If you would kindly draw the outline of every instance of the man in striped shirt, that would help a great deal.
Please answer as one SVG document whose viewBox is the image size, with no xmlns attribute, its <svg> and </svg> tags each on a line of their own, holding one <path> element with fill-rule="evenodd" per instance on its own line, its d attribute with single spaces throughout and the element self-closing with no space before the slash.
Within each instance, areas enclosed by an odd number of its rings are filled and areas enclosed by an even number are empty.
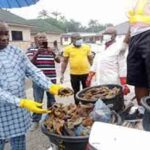
<svg viewBox="0 0 150 150">
<path fill-rule="evenodd" d="M 56 56 L 52 49 L 48 47 L 48 45 L 47 38 L 45 33 L 39 33 L 35 36 L 34 41 L 35 39 L 35 46 L 28 49 L 27 55 L 30 59 L 33 64 L 38 68 L 43 71 L 44 74 L 54 83 L 56 83 L 56 74 L 55 61 L 59 63 L 60 61 L 58 57 L 56 57 Z M 42 102 L 43 100 L 44 93 L 44 89 L 43 89 L 33 82 L 33 92 L 34 100 L 38 102 Z M 33 122 L 33 124 L 31 128 L 31 131 L 35 130 L 39 126 L 39 122 L 41 118 L 41 115 L 35 113 L 34 112 L 32 116 Z M 46 92 L 47 96 L 47 107 L 50 107 L 55 101 L 55 99 L 53 95 L 48 92 Z"/>
</svg>

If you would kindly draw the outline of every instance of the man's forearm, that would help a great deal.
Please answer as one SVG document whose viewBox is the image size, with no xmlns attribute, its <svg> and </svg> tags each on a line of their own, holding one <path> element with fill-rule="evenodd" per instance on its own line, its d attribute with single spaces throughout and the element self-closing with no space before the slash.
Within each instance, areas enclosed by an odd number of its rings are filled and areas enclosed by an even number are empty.
<svg viewBox="0 0 150 150">
<path fill-rule="evenodd" d="M 67 62 L 62 62 L 61 67 L 61 75 L 63 75 L 67 67 Z"/>
<path fill-rule="evenodd" d="M 68 57 L 63 57 L 63 60 L 61 66 L 61 75 L 63 75 L 67 67 L 68 61 Z"/>
<path fill-rule="evenodd" d="M 93 62 L 93 57 L 92 56 L 88 56 L 88 60 L 90 64 L 91 66 Z"/>
</svg>

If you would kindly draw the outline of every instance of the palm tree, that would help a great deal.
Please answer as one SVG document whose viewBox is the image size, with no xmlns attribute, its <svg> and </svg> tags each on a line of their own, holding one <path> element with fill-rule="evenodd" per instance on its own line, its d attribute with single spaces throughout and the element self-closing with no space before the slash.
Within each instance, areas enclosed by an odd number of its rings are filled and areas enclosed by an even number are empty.
<svg viewBox="0 0 150 150">
<path fill-rule="evenodd" d="M 51 13 L 55 18 L 57 21 L 58 17 L 62 14 L 60 12 L 55 11 Z"/>
<path fill-rule="evenodd" d="M 60 18 L 61 21 L 63 22 L 67 21 L 66 20 L 65 16 L 61 15 Z"/>
<path fill-rule="evenodd" d="M 98 22 L 99 21 L 95 20 L 91 19 L 88 24 L 90 28 L 91 27 L 97 26 Z"/>
<path fill-rule="evenodd" d="M 45 9 L 42 10 L 39 12 L 39 16 L 37 17 L 44 19 L 45 19 L 49 17 L 47 10 L 43 10 Z"/>
<path fill-rule="evenodd" d="M 99 26 L 98 20 L 95 20 L 91 19 L 88 24 L 88 25 L 92 32 L 95 32 L 95 28 Z"/>
</svg>

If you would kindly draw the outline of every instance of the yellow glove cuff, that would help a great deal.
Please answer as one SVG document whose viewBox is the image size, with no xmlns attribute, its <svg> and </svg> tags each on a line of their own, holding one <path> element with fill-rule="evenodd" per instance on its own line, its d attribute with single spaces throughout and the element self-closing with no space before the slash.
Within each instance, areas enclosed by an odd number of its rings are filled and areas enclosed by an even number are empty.
<svg viewBox="0 0 150 150">
<path fill-rule="evenodd" d="M 21 99 L 19 103 L 19 107 L 24 108 L 24 102 L 27 100 L 25 99 Z"/>
<path fill-rule="evenodd" d="M 63 88 L 63 86 L 59 84 L 52 84 L 49 89 L 49 92 L 54 95 L 58 95 L 59 90 Z"/>
</svg>

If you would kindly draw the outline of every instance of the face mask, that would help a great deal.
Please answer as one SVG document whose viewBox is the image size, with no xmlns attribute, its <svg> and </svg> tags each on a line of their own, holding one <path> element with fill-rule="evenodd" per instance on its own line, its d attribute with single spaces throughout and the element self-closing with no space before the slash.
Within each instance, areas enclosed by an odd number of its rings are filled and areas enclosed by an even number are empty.
<svg viewBox="0 0 150 150">
<path fill-rule="evenodd" d="M 78 39 L 80 40 L 76 40 L 74 45 L 78 47 L 80 47 L 82 45 L 83 41 L 82 39 Z"/>
<path fill-rule="evenodd" d="M 108 42 L 111 41 L 111 35 L 103 35 L 103 40 L 104 42 Z"/>
</svg>

